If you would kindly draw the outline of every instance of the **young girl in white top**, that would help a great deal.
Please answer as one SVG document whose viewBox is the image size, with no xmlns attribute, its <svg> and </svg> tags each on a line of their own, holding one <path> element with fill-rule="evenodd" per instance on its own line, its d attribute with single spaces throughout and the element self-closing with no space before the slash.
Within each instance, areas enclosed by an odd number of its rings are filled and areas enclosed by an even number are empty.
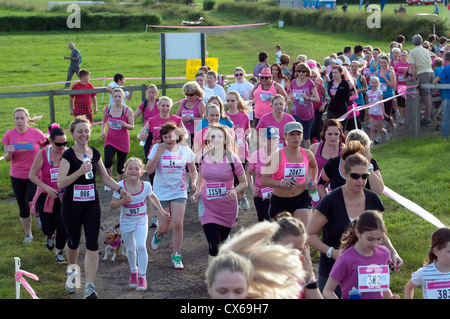
<svg viewBox="0 0 450 319">
<path fill-rule="evenodd" d="M 379 103 L 369 108 L 370 130 L 370 139 L 372 143 L 381 143 L 381 137 L 380 135 L 382 131 L 382 125 L 384 116 L 386 116 L 383 103 Z M 378 78 L 374 76 L 370 80 L 371 89 L 365 92 L 368 98 L 368 103 L 371 104 L 383 100 L 383 93 L 380 88 L 380 82 Z M 375 138 L 375 128 L 377 130 L 377 134 Z"/>
<path fill-rule="evenodd" d="M 152 204 L 156 206 L 159 212 L 163 215 L 169 216 L 169 213 L 164 211 L 156 195 L 152 191 L 151 183 L 140 179 L 144 172 L 144 166 L 142 162 L 139 158 L 131 157 L 125 162 L 125 172 L 126 178 L 117 184 L 120 186 L 119 191 L 123 188 L 129 193 L 127 196 L 121 196 L 119 192 L 115 191 L 110 204 L 111 209 L 116 209 L 121 207 L 120 224 L 120 229 L 123 240 L 126 246 L 128 260 L 131 272 L 129 282 L 129 286 L 138 290 L 143 291 L 147 289 L 146 272 L 148 261 L 148 257 L 146 245 L 148 230 L 147 199 L 148 197 Z M 138 258 L 136 263 L 136 252 Z"/>
<path fill-rule="evenodd" d="M 431 238 L 431 247 L 428 254 L 428 263 L 423 267 L 414 272 L 405 287 L 405 299 L 413 299 L 414 295 L 414 289 L 419 286 L 422 286 L 423 299 L 450 299 L 450 227 L 442 227 L 434 232 Z"/>
</svg>

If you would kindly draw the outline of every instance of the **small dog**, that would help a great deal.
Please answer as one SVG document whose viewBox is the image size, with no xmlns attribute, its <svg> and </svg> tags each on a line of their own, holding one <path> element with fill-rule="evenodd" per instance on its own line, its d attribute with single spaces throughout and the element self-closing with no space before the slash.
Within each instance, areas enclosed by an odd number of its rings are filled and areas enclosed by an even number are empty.
<svg viewBox="0 0 450 319">
<path fill-rule="evenodd" d="M 117 229 L 119 225 L 115 227 L 115 230 L 112 230 L 106 234 L 105 241 L 104 243 L 106 244 L 105 249 L 105 255 L 103 259 L 103 260 L 107 260 L 109 255 L 112 250 L 113 255 L 110 261 L 114 262 L 116 257 L 119 253 L 119 251 L 122 255 L 126 255 L 126 248 L 124 244 L 120 234 Z"/>
</svg>

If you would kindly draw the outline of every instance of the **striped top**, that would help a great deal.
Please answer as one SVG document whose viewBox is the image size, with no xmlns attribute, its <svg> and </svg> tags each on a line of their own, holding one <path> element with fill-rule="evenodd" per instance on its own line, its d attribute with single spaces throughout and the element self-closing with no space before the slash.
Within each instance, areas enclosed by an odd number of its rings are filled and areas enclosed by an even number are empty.
<svg viewBox="0 0 450 319">
<path fill-rule="evenodd" d="M 423 267 L 414 272 L 411 279 L 414 284 L 422 286 L 423 299 L 450 299 L 450 272 L 444 273 L 440 272 L 436 267 L 434 262 L 431 264 Z"/>
</svg>

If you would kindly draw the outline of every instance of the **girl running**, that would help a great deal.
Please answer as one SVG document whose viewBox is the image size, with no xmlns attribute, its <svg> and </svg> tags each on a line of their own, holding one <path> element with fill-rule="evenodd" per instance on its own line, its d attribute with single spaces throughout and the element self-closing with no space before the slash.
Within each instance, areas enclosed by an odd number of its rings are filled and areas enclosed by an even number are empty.
<svg viewBox="0 0 450 319">
<path fill-rule="evenodd" d="M 381 102 L 369 108 L 370 132 L 370 139 L 372 143 L 382 143 L 381 137 L 383 120 L 386 115 L 384 108 L 384 103 Z M 370 82 L 371 86 L 370 90 L 366 91 L 366 96 L 367 94 L 369 104 L 375 103 L 383 99 L 383 92 L 379 89 L 380 85 L 380 80 L 376 76 L 371 78 Z M 375 129 L 377 134 L 375 138 Z"/>
<path fill-rule="evenodd" d="M 122 196 L 119 192 L 115 191 L 111 199 L 110 209 L 114 209 L 121 208 L 120 221 L 120 231 L 127 250 L 127 257 L 131 272 L 129 280 L 129 286 L 139 291 L 145 291 L 147 288 L 146 273 L 148 262 L 148 255 L 146 245 L 148 230 L 147 199 L 148 197 L 152 204 L 156 206 L 161 215 L 170 220 L 170 213 L 164 211 L 157 196 L 152 191 L 151 183 L 140 179 L 144 172 L 144 165 L 140 159 L 135 157 L 130 157 L 125 164 L 125 172 L 126 178 L 118 183 L 119 189 L 124 188 L 129 194 Z"/>
</svg>

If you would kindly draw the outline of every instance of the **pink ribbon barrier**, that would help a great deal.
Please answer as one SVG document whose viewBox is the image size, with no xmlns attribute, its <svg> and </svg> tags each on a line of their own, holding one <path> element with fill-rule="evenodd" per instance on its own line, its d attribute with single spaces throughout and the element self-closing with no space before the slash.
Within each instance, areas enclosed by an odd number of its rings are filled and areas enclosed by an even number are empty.
<svg viewBox="0 0 450 319">
<path fill-rule="evenodd" d="M 254 26 L 269 25 L 269 23 L 257 23 L 253 24 L 247 24 L 237 25 L 217 26 L 170 26 L 152 25 L 148 25 L 145 27 L 162 28 L 179 28 L 192 29 L 196 29 L 203 28 L 201 29 L 214 28 L 232 28 L 245 27 Z"/>
<path fill-rule="evenodd" d="M 383 194 L 402 205 L 403 206 L 420 217 L 424 219 L 439 228 L 446 226 L 434 216 L 430 213 L 418 205 L 411 201 L 398 194 L 389 188 L 385 186 L 383 192 Z"/>
<path fill-rule="evenodd" d="M 15 264 L 16 272 L 15 270 L 16 291 L 16 299 L 20 299 L 20 285 L 22 285 L 29 293 L 32 297 L 34 299 L 39 299 L 36 294 L 35 292 L 23 276 L 25 276 L 35 280 L 38 281 L 39 279 L 36 275 L 19 269 L 20 265 L 20 258 L 16 257 L 15 258 Z"/>
</svg>

